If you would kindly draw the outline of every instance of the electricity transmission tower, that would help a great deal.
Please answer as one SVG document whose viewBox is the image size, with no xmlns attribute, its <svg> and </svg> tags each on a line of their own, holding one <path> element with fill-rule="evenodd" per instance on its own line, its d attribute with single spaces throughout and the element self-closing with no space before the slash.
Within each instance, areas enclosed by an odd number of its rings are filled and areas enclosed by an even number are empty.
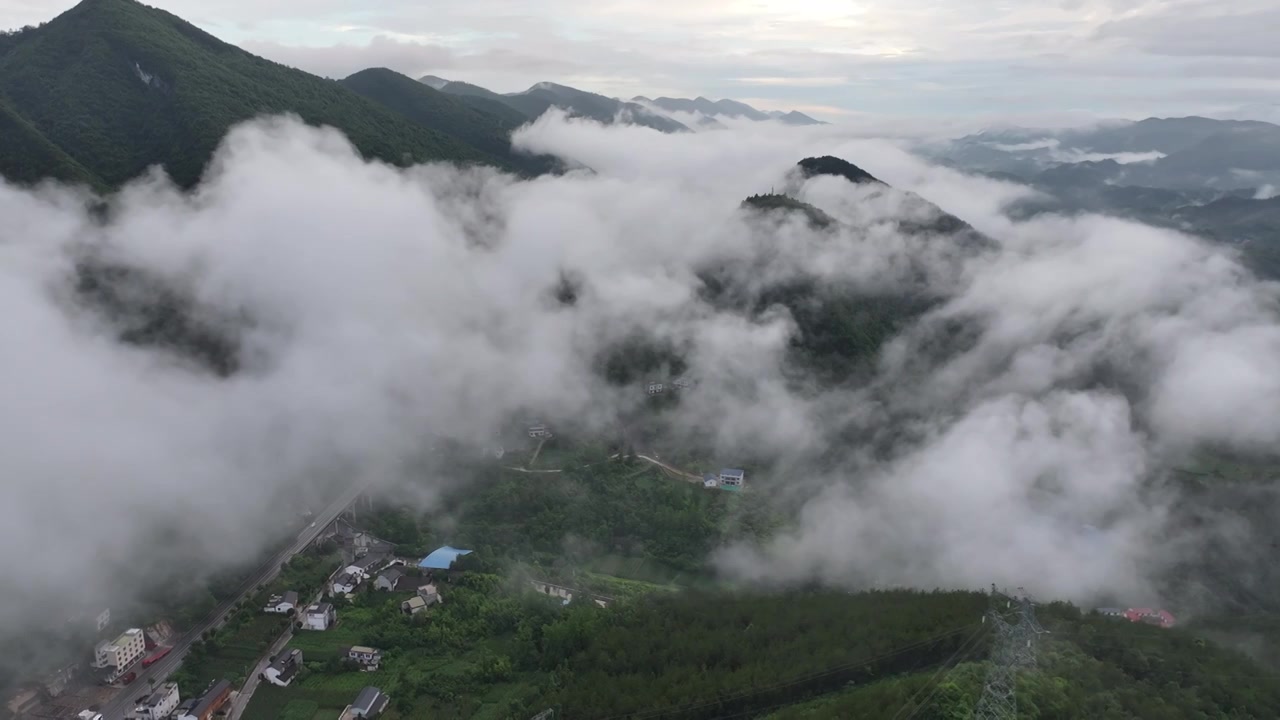
<svg viewBox="0 0 1280 720">
<path fill-rule="evenodd" d="M 993 586 L 990 598 L 991 605 L 983 621 L 992 627 L 994 639 L 990 668 L 986 677 L 982 694 L 972 716 L 973 720 L 1017 720 L 1016 688 L 1018 670 L 1035 667 L 1036 662 L 1036 645 L 1038 637 L 1044 631 L 1035 618 L 1033 602 L 1023 592 L 1017 597 L 1006 596 Z"/>
</svg>

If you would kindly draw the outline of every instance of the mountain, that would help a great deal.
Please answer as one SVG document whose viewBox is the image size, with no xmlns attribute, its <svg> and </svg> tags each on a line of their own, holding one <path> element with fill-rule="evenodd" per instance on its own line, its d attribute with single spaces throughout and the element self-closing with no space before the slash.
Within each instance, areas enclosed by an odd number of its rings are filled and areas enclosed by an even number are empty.
<svg viewBox="0 0 1280 720">
<path fill-rule="evenodd" d="M 804 126 L 805 125 L 825 125 L 826 123 L 815 119 L 798 111 L 780 112 L 782 111 L 772 111 L 769 116 L 788 125 Z"/>
<path fill-rule="evenodd" d="M 448 80 L 429 75 L 420 78 L 418 82 L 446 93 L 468 97 L 470 102 L 484 101 L 500 103 L 518 112 L 529 120 L 535 119 L 553 107 L 558 107 L 575 116 L 590 118 L 604 124 L 612 124 L 619 121 L 651 128 L 664 132 L 689 132 L 688 127 L 670 118 L 652 111 L 642 105 L 604 96 L 549 82 L 541 82 L 520 93 L 501 94 L 469 83 Z"/>
<path fill-rule="evenodd" d="M 722 118 L 738 119 L 743 118 L 755 121 L 776 120 L 789 125 L 819 125 L 826 124 L 797 111 L 785 112 L 778 111 L 764 112 L 744 103 L 726 99 L 713 101 L 701 96 L 694 99 L 662 97 L 651 99 L 640 96 L 632 100 L 638 103 L 653 106 L 667 112 L 676 113 L 699 114 L 711 119 Z"/>
<path fill-rule="evenodd" d="M 232 125 L 265 113 L 295 113 L 308 123 L 341 129 L 365 156 L 396 163 L 442 160 L 513 167 L 511 155 L 488 142 L 484 150 L 449 132 L 424 125 L 357 94 L 345 86 L 249 54 L 202 31 L 177 16 L 128 0 L 86 0 L 48 23 L 7 37 L 0 50 L 0 123 L 17 130 L 0 138 L 0 174 L 22 181 L 47 176 L 111 187 L 120 185 L 155 164 L 163 165 L 175 181 L 187 187 L 196 183 L 212 153 Z"/>
<path fill-rule="evenodd" d="M 969 135 L 927 152 L 940 162 L 970 171 L 1011 173 L 1051 192 L 1058 188 L 1116 184 L 1178 190 L 1216 189 L 1224 192 L 1244 185 L 1280 184 L 1280 126 L 1260 121 L 1219 120 L 1200 117 L 1150 118 L 1137 122 L 1115 122 L 1089 128 L 1056 131 L 1020 129 Z"/>
<path fill-rule="evenodd" d="M 523 115 L 501 104 L 491 107 L 478 107 L 474 100 L 482 100 L 482 105 L 488 102 L 478 98 L 467 99 L 439 91 L 424 83 L 384 68 L 362 70 L 339 82 L 353 92 L 394 111 L 420 125 L 438 130 L 460 139 L 472 147 L 495 158 L 503 158 L 511 165 L 530 172 L 543 172 L 551 169 L 551 161 L 513 154 L 510 139 L 511 133 L 527 121 Z"/>
</svg>

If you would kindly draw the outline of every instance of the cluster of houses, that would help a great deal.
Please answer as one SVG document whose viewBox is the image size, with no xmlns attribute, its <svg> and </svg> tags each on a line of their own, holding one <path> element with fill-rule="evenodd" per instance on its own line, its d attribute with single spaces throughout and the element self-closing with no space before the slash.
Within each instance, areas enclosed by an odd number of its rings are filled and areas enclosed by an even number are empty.
<svg viewBox="0 0 1280 720">
<path fill-rule="evenodd" d="M 648 382 L 646 387 L 648 395 L 653 396 L 663 394 L 668 391 L 678 391 L 690 389 L 694 386 L 695 382 L 691 380 L 680 378 L 669 382 L 661 381 L 652 381 Z"/>
<path fill-rule="evenodd" d="M 742 469 L 725 468 L 720 471 L 718 475 L 714 473 L 706 473 L 703 478 L 704 487 L 710 489 L 716 488 L 725 490 L 738 491 L 742 490 L 745 485 L 745 473 Z"/>
<path fill-rule="evenodd" d="M 1149 608 L 1130 608 L 1126 609 L 1116 608 L 1096 608 L 1096 612 L 1107 617 L 1122 618 L 1132 622 L 1140 622 L 1154 625 L 1167 629 L 1173 627 L 1176 623 L 1175 617 L 1166 610 Z"/>
</svg>

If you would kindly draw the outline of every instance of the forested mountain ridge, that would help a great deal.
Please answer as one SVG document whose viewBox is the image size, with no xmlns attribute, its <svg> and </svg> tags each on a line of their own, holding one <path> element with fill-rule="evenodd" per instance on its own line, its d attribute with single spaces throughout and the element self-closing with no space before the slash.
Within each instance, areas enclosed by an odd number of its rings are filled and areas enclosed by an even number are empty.
<svg viewBox="0 0 1280 720">
<path fill-rule="evenodd" d="M 549 160 L 513 153 L 510 134 L 527 121 L 526 117 L 503 106 L 484 109 L 462 97 L 445 93 L 386 68 L 370 68 L 352 75 L 340 81 L 343 86 L 424 126 L 434 128 L 463 140 L 476 149 L 495 158 L 502 158 L 509 164 L 531 172 L 545 172 L 553 165 Z"/>
<path fill-rule="evenodd" d="M 677 121 L 652 111 L 638 103 L 624 101 L 550 82 L 540 82 L 521 92 L 501 94 L 470 83 L 446 80 L 435 76 L 423 76 L 417 82 L 442 92 L 478 100 L 502 104 L 520 113 L 529 120 L 536 119 L 554 106 L 574 116 L 585 117 L 604 124 L 612 124 L 619 120 L 669 133 L 690 131 L 688 127 Z"/>
<path fill-rule="evenodd" d="M 222 41 L 171 14 L 130 0 L 87 0 L 42 26 L 6 36 L 0 47 L 0 120 L 19 129 L 26 140 L 0 140 L 0 175 L 26 181 L 45 176 L 115 187 L 160 163 L 179 184 L 190 186 L 198 180 L 211 154 L 232 125 L 262 114 L 295 113 L 308 123 L 330 125 L 342 131 L 365 156 L 399 164 L 438 160 L 511 166 L 510 157 L 486 139 L 483 149 L 450 132 L 424 125 L 356 94 L 343 85 L 257 57 Z M 468 135 L 474 140 L 484 132 L 472 128 Z M 504 121 L 496 118 L 488 127 L 502 127 Z"/>
</svg>

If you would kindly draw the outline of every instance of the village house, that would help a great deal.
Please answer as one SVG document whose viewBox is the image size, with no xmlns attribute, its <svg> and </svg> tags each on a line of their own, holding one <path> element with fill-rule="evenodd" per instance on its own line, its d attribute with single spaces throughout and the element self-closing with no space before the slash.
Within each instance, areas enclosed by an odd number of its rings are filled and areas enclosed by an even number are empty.
<svg viewBox="0 0 1280 720">
<path fill-rule="evenodd" d="M 606 607 L 613 602 L 614 598 L 605 596 L 582 592 L 574 589 L 548 582 L 535 580 L 530 583 L 539 593 L 562 599 L 562 604 L 569 604 L 576 596 L 588 598 L 600 607 Z"/>
<path fill-rule="evenodd" d="M 713 489 L 719 487 L 719 478 L 713 473 L 705 473 L 703 479 L 704 488 Z"/>
<path fill-rule="evenodd" d="M 166 720 L 178 708 L 180 701 L 178 684 L 172 682 L 163 684 L 147 695 L 140 699 L 134 711 L 134 717 L 138 720 Z"/>
<path fill-rule="evenodd" d="M 229 682 L 225 680 L 220 680 L 213 685 L 200 697 L 187 700 L 180 705 L 176 714 L 176 720 L 209 720 L 226 705 L 230 698 L 232 688 Z"/>
<path fill-rule="evenodd" d="M 344 571 L 335 576 L 330 585 L 331 595 L 338 596 L 349 594 L 355 591 L 360 584 L 360 580 L 359 576 L 348 571 Z"/>
<path fill-rule="evenodd" d="M 298 593 L 294 591 L 288 591 L 281 595 L 271 595 L 263 609 L 267 613 L 286 614 L 295 613 L 298 605 Z"/>
<path fill-rule="evenodd" d="M 394 567 L 381 572 L 374 583 L 376 589 L 389 591 L 395 590 L 397 585 L 402 577 L 405 577 L 405 572 L 402 568 Z"/>
<path fill-rule="evenodd" d="M 303 658 L 301 650 L 297 649 L 290 649 L 273 657 L 261 677 L 276 686 L 287 687 L 297 675 L 302 666 Z"/>
<path fill-rule="evenodd" d="M 435 584 L 427 583 L 417 588 L 414 596 L 401 603 L 402 613 L 413 615 L 418 614 L 433 605 L 442 601 Z M 421 582 L 422 578 L 414 578 L 414 580 Z"/>
<path fill-rule="evenodd" d="M 721 470 L 719 474 L 720 486 L 725 489 L 742 489 L 745 483 L 745 472 L 740 469 L 725 468 Z"/>
<path fill-rule="evenodd" d="M 363 670 L 368 671 L 376 671 L 380 665 L 381 657 L 381 653 L 378 649 L 362 646 L 353 646 L 347 650 L 346 658 L 360 665 Z"/>
<path fill-rule="evenodd" d="M 665 385 L 661 382 L 649 382 L 647 386 L 647 391 L 649 395 L 655 395 L 662 394 L 665 390 Z"/>
<path fill-rule="evenodd" d="M 530 438 L 539 439 L 547 439 L 552 437 L 551 431 L 543 424 L 533 424 L 528 427 L 527 433 Z"/>
<path fill-rule="evenodd" d="M 336 612 L 332 604 L 328 603 L 317 603 L 309 606 L 306 610 L 303 620 L 303 628 L 310 630 L 322 631 L 327 630 L 336 622 Z"/>
<path fill-rule="evenodd" d="M 369 579 L 378 569 L 384 567 L 387 563 L 390 557 L 385 553 L 371 550 L 355 559 L 345 568 L 345 572 L 357 577 L 359 582 Z"/>
<path fill-rule="evenodd" d="M 347 707 L 340 716 L 340 720 L 370 719 L 375 718 L 383 712 L 389 703 L 389 698 L 376 687 L 366 687 L 360 691 L 352 705 Z"/>
</svg>

